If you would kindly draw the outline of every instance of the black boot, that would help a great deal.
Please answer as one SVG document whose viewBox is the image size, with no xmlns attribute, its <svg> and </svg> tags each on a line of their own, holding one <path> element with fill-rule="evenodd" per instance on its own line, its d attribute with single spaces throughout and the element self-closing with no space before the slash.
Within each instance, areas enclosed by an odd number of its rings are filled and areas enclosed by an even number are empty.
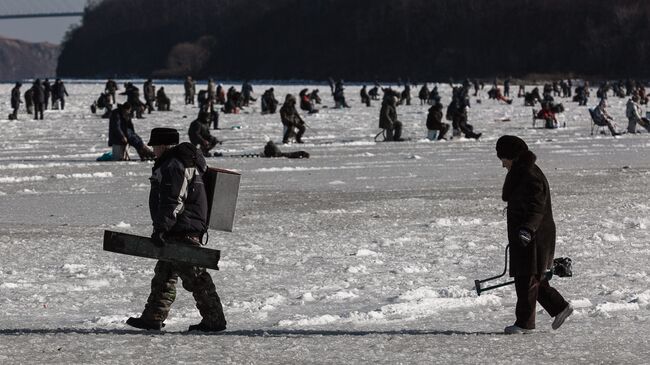
<svg viewBox="0 0 650 365">
<path fill-rule="evenodd" d="M 159 331 L 166 325 L 160 321 L 150 320 L 143 319 L 142 317 L 136 318 L 131 316 L 125 323 L 136 328 L 148 330 L 157 330 Z"/>
<path fill-rule="evenodd" d="M 218 332 L 226 330 L 226 325 L 224 324 L 209 324 L 203 321 L 198 324 L 189 326 L 188 331 L 213 332 Z"/>
</svg>

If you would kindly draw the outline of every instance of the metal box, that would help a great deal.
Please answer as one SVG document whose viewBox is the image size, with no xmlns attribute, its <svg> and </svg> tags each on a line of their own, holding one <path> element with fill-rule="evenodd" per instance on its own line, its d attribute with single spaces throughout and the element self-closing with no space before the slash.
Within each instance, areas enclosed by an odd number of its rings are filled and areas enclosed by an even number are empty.
<svg viewBox="0 0 650 365">
<path fill-rule="evenodd" d="M 240 183 L 241 175 L 237 172 L 209 167 L 204 176 L 204 182 L 208 199 L 208 213 L 207 222 L 210 229 L 232 232 Z"/>
</svg>

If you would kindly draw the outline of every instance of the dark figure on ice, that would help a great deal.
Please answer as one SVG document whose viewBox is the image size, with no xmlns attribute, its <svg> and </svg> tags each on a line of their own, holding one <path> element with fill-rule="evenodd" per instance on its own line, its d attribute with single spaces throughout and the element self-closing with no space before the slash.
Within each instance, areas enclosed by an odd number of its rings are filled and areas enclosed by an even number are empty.
<svg viewBox="0 0 650 365">
<path fill-rule="evenodd" d="M 221 105 L 225 105 L 226 101 L 226 93 L 222 84 L 218 84 L 215 92 L 216 94 L 215 99 L 216 97 L 215 103 Z"/>
<path fill-rule="evenodd" d="M 196 88 L 196 84 L 192 78 L 191 76 L 187 76 L 184 83 L 184 87 L 185 105 L 194 105 L 195 101 Z"/>
<path fill-rule="evenodd" d="M 379 124 L 379 128 L 383 129 L 385 138 L 384 141 L 404 141 L 401 137 L 402 133 L 402 123 L 397 119 L 396 104 L 397 106 L 396 97 L 392 96 L 385 96 L 380 110 Z"/>
<path fill-rule="evenodd" d="M 408 106 L 412 105 L 411 104 L 411 88 L 409 83 L 406 83 L 402 92 L 400 96 L 400 99 L 399 104 L 401 105 L 405 103 Z"/>
<path fill-rule="evenodd" d="M 143 118 L 143 114 L 145 105 L 140 99 L 140 92 L 138 88 L 130 82 L 125 84 L 125 91 L 119 94 L 127 96 L 127 103 L 131 105 L 132 109 L 131 114 L 135 111 L 136 118 Z"/>
<path fill-rule="evenodd" d="M 109 93 L 103 92 L 91 106 L 91 110 L 93 114 L 97 112 L 97 109 L 105 109 L 105 113 L 102 116 L 102 118 L 109 118 L 110 114 L 112 110 L 111 97 Z"/>
<path fill-rule="evenodd" d="M 199 111 L 198 118 L 191 123 L 188 131 L 189 139 L 193 145 L 198 146 L 204 157 L 211 157 L 210 151 L 221 142 L 214 136 L 210 135 L 210 127 L 211 117 L 210 112 L 204 111 Z"/>
<path fill-rule="evenodd" d="M 118 85 L 117 84 L 114 80 L 110 79 L 108 79 L 105 85 L 105 93 L 108 93 L 112 99 L 111 104 L 115 104 L 116 102 L 116 93 L 118 89 Z"/>
<path fill-rule="evenodd" d="M 268 141 L 264 148 L 263 152 L 259 157 L 270 158 L 275 158 L 284 157 L 292 159 L 296 159 L 309 158 L 310 154 L 305 151 L 283 152 L 277 147 L 273 141 Z"/>
<path fill-rule="evenodd" d="M 319 89 L 313 89 L 309 96 L 312 101 L 317 105 L 322 103 L 322 101 L 319 95 Z"/>
<path fill-rule="evenodd" d="M 22 87 L 22 83 L 18 82 L 17 81 L 14 87 L 11 91 L 11 101 L 10 99 L 11 104 L 12 112 L 9 116 L 9 120 L 17 120 L 18 111 L 22 102 L 21 99 L 21 92 L 20 88 Z"/>
<path fill-rule="evenodd" d="M 318 109 L 315 108 L 314 104 L 310 98 L 308 91 L 308 89 L 303 89 L 299 92 L 300 104 L 300 109 L 306 111 L 310 114 L 318 113 Z"/>
<path fill-rule="evenodd" d="M 242 97 L 242 103 L 241 101 L 242 106 L 247 107 L 249 106 L 250 102 L 254 102 L 258 99 L 253 98 L 253 88 L 249 81 L 247 79 L 242 85 L 241 91 Z"/>
<path fill-rule="evenodd" d="M 577 101 L 580 106 L 584 106 L 587 105 L 589 96 L 590 95 L 588 83 L 584 82 L 586 83 L 583 85 L 577 86 L 575 89 L 575 95 L 573 99 L 576 103 Z"/>
<path fill-rule="evenodd" d="M 536 103 L 541 103 L 542 99 L 539 92 L 539 88 L 535 86 L 531 92 L 525 92 L 524 95 L 524 105 L 527 106 L 535 106 Z"/>
<path fill-rule="evenodd" d="M 242 105 L 242 94 L 233 87 L 228 88 L 226 104 L 225 102 L 223 109 L 221 109 L 223 113 L 228 114 L 238 114 Z"/>
<path fill-rule="evenodd" d="M 615 128 L 616 124 L 614 120 L 608 112 L 607 109 L 607 99 L 601 99 L 599 103 L 590 113 L 592 113 L 592 117 L 597 125 L 607 126 L 613 136 L 617 136 L 622 134 Z"/>
<path fill-rule="evenodd" d="M 556 116 L 556 114 L 552 108 L 552 102 L 542 102 L 542 109 L 536 114 L 535 118 L 544 120 L 545 124 L 545 128 L 550 129 L 554 129 L 558 127 L 558 122 Z"/>
<path fill-rule="evenodd" d="M 434 85 L 434 86 L 429 95 L 428 103 L 431 105 L 435 104 L 436 103 L 440 103 L 441 99 L 441 98 L 438 91 L 437 85 Z"/>
<path fill-rule="evenodd" d="M 626 104 L 626 116 L 628 119 L 628 126 L 627 133 L 636 133 L 636 124 L 640 125 L 650 132 L 650 121 L 642 115 L 642 109 L 639 103 L 639 95 L 633 94 Z"/>
<path fill-rule="evenodd" d="M 34 92 L 33 87 L 25 91 L 24 96 L 25 103 L 26 109 L 27 114 L 31 115 L 33 112 L 33 104 L 34 106 L 33 100 L 33 96 Z"/>
<path fill-rule="evenodd" d="M 379 86 L 376 85 L 368 91 L 368 95 L 370 96 L 372 100 L 380 100 L 379 93 Z"/>
<path fill-rule="evenodd" d="M 497 157 L 502 161 L 502 166 L 508 170 L 502 190 L 502 198 L 507 204 L 507 229 L 510 248 L 510 276 L 514 277 L 517 300 L 515 312 L 516 319 L 514 324 L 505 328 L 505 334 L 522 334 L 530 332 L 535 329 L 536 304 L 538 301 L 553 319 L 552 329 L 557 330 L 572 313 L 573 309 L 557 290 L 550 286 L 547 274 L 553 265 L 556 240 L 556 229 L 553 217 L 550 191 L 548 181 L 539 167 L 535 164 L 536 156 L 519 137 L 506 135 L 498 139 L 496 146 Z"/>
<path fill-rule="evenodd" d="M 36 79 L 32 87 L 32 100 L 34 107 L 34 118 L 35 120 L 39 119 L 43 120 L 44 112 L 44 108 L 45 94 L 44 89 L 40 80 L 41 79 Z"/>
<path fill-rule="evenodd" d="M 428 88 L 427 84 L 425 82 L 419 91 L 418 96 L 418 97 L 420 100 L 420 105 L 424 105 L 429 102 L 430 91 Z"/>
<path fill-rule="evenodd" d="M 367 89 L 366 85 L 363 85 L 361 90 L 360 91 L 360 101 L 368 107 L 372 106 L 371 105 L 371 99 L 367 91 Z"/>
<path fill-rule="evenodd" d="M 118 104 L 117 108 L 110 113 L 109 121 L 108 146 L 112 147 L 112 155 L 114 161 L 118 161 L 129 160 L 127 148 L 129 144 L 135 148 L 141 160 L 150 160 L 154 158 L 153 151 L 146 146 L 139 135 L 135 131 L 131 115 L 132 107 L 128 102 L 123 104 Z"/>
<path fill-rule="evenodd" d="M 295 136 L 296 143 L 303 143 L 302 137 L 306 129 L 304 120 L 301 117 L 296 109 L 296 99 L 292 94 L 287 94 L 285 101 L 280 110 L 281 121 L 284 127 L 283 138 L 283 144 L 287 144 L 292 137 Z"/>
<path fill-rule="evenodd" d="M 65 110 L 65 98 L 69 95 L 64 84 L 62 80 L 56 79 L 54 84 L 52 86 L 52 108 L 56 109 Z"/>
<path fill-rule="evenodd" d="M 148 114 L 151 114 L 154 109 L 154 105 L 156 98 L 156 89 L 154 84 L 153 83 L 152 79 L 148 79 L 143 85 L 143 89 L 144 97 Z"/>
<path fill-rule="evenodd" d="M 427 137 L 431 140 L 441 140 L 445 139 L 445 134 L 450 130 L 450 124 L 442 122 L 443 116 L 442 108 L 442 104 L 436 103 L 430 107 L 427 117 L 426 125 L 428 132 Z"/>
<path fill-rule="evenodd" d="M 49 106 L 49 102 L 52 95 L 53 89 L 51 84 L 47 78 L 46 78 L 43 83 L 44 92 L 45 92 L 44 96 L 45 100 L 44 105 L 44 109 L 47 110 Z"/>
<path fill-rule="evenodd" d="M 452 126 L 454 130 L 454 135 L 459 135 L 461 131 L 465 136 L 467 138 L 479 139 L 482 135 L 482 133 L 475 133 L 472 125 L 468 123 L 468 119 L 469 99 L 467 95 L 467 89 L 463 88 L 455 88 L 453 92 L 453 99 L 447 109 L 446 118 L 452 121 Z"/>
<path fill-rule="evenodd" d="M 275 114 L 277 110 L 277 106 L 279 105 L 279 101 L 275 97 L 274 92 L 274 88 L 270 88 L 265 91 L 261 98 L 261 114 Z"/>
<path fill-rule="evenodd" d="M 344 92 L 344 84 L 343 80 L 338 80 L 335 84 L 333 88 L 333 93 L 332 91 L 334 102 L 335 100 L 335 108 L 349 108 L 351 107 L 347 104 Z"/>
<path fill-rule="evenodd" d="M 170 107 L 171 101 L 169 97 L 166 94 L 164 87 L 160 87 L 156 94 L 156 106 L 158 111 L 170 111 Z"/>
<path fill-rule="evenodd" d="M 156 158 L 152 171 L 149 208 L 153 224 L 152 239 L 160 246 L 165 246 L 168 240 L 187 245 L 200 246 L 204 235 L 207 231 L 207 218 L 208 200 L 202 176 L 207 170 L 206 161 L 191 143 L 183 143 L 179 145 L 179 133 L 173 128 L 153 128 L 149 144 L 153 147 Z M 226 329 L 226 322 L 221 302 L 210 274 L 204 268 L 183 264 L 177 264 L 166 261 L 158 261 L 156 265 L 151 283 L 151 292 L 141 316 L 129 318 L 126 323 L 133 327 L 150 330 L 161 330 L 176 296 L 176 285 L 180 276 L 183 287 L 192 293 L 202 318 L 199 324 L 189 326 L 189 331 L 218 332 Z"/>
</svg>

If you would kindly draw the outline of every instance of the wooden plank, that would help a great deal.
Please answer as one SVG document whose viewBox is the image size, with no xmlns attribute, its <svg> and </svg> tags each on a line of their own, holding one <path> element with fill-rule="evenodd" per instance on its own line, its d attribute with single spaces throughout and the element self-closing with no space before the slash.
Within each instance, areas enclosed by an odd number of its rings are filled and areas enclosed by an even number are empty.
<svg viewBox="0 0 650 365">
<path fill-rule="evenodd" d="M 103 250 L 135 256 L 162 260 L 181 264 L 185 264 L 212 269 L 219 270 L 218 265 L 220 258 L 220 251 L 202 247 L 176 243 L 168 241 L 161 247 L 156 246 L 151 238 L 111 231 L 105 231 L 104 235 Z"/>
</svg>

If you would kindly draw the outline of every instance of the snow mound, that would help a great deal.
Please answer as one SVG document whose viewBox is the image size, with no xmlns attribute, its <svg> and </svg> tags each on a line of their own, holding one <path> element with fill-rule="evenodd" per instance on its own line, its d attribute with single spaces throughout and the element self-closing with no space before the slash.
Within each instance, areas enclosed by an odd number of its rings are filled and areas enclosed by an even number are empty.
<svg viewBox="0 0 650 365">
<path fill-rule="evenodd" d="M 365 249 L 360 249 L 356 252 L 355 256 L 362 257 L 373 256 L 377 256 L 380 255 L 376 252 L 371 250 Z"/>
</svg>

